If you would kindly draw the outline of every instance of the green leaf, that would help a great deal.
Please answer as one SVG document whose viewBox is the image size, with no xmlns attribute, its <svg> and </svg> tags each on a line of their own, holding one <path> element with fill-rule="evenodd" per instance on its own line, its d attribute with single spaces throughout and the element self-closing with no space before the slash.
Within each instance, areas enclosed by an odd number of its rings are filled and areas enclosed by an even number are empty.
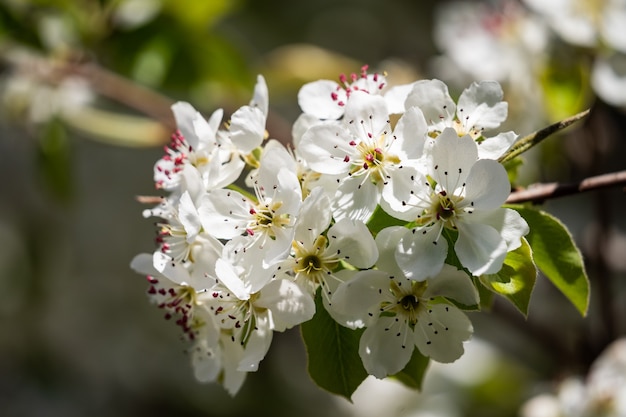
<svg viewBox="0 0 626 417">
<path fill-rule="evenodd" d="M 319 291 L 315 298 L 316 306 L 316 314 L 311 320 L 301 325 L 301 332 L 306 348 L 308 360 L 308 372 L 313 381 L 320 387 L 332 393 L 340 395 L 350 400 L 351 396 L 368 374 L 364 368 L 360 357 L 358 353 L 359 341 L 364 329 L 353 330 L 340 325 L 326 312 Z"/>
<path fill-rule="evenodd" d="M 589 109 L 575 115 L 548 126 L 542 129 L 538 130 L 519 139 L 498 159 L 499 162 L 504 163 L 509 161 L 527 151 L 551 135 L 586 117 L 590 113 Z"/>
<path fill-rule="evenodd" d="M 429 357 L 422 355 L 418 349 L 414 349 L 411 358 L 403 370 L 392 376 L 411 389 L 421 390 L 422 386 L 422 382 L 429 363 Z"/>
<path fill-rule="evenodd" d="M 522 246 L 515 250 L 508 253 L 502 268 L 498 273 L 480 276 L 480 279 L 484 286 L 496 293 L 502 295 L 514 304 L 517 309 L 526 317 L 528 313 L 528 307 L 537 276 L 537 269 L 533 261 L 532 250 L 526 239 L 522 239 Z"/>
<path fill-rule="evenodd" d="M 530 231 L 526 238 L 532 249 L 535 263 L 544 275 L 558 288 L 584 317 L 587 313 L 589 301 L 589 282 L 582 256 L 566 226 L 553 216 L 543 211 L 519 206 L 510 206 L 519 212 L 529 225 Z"/>
<path fill-rule="evenodd" d="M 370 218 L 367 223 L 367 227 L 374 236 L 382 229 L 391 226 L 403 226 L 407 224 L 407 222 L 397 219 L 393 217 L 387 213 L 378 205 Z"/>
</svg>

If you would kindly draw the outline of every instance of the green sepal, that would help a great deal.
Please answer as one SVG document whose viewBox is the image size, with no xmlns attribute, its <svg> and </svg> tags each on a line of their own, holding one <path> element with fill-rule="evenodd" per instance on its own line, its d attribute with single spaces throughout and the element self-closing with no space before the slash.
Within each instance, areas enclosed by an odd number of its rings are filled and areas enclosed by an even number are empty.
<svg viewBox="0 0 626 417">
<path fill-rule="evenodd" d="M 392 376 L 401 382 L 406 386 L 413 389 L 421 390 L 423 379 L 427 370 L 430 358 L 421 354 L 419 350 L 415 348 L 409 361 L 403 370 Z"/>
<path fill-rule="evenodd" d="M 313 318 L 301 325 L 301 332 L 307 354 L 307 368 L 310 377 L 319 387 L 332 393 L 340 395 L 350 400 L 353 393 L 368 375 L 364 368 L 358 352 L 360 338 L 364 329 L 352 330 L 337 323 L 327 312 L 322 301 L 320 291 L 315 296 L 316 312 Z"/>
<path fill-rule="evenodd" d="M 508 253 L 501 269 L 495 274 L 481 275 L 480 280 L 483 285 L 495 293 L 500 294 L 513 303 L 514 306 L 526 317 L 528 313 L 528 308 L 532 292 L 536 281 L 537 273 L 537 268 L 534 263 L 531 248 L 526 239 L 522 238 L 522 245 L 515 250 Z"/>
<path fill-rule="evenodd" d="M 532 250 L 534 261 L 539 269 L 565 296 L 584 317 L 587 313 L 589 301 L 589 282 L 581 253 L 566 226 L 553 216 L 543 211 L 520 206 L 508 206 L 519 212 L 529 225 L 530 231 L 526 238 Z"/>
</svg>

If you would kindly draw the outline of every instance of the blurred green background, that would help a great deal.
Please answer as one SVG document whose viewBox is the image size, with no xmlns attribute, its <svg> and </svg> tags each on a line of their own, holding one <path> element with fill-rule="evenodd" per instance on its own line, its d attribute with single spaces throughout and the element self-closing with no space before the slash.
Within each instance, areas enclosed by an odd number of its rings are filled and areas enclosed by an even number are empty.
<svg viewBox="0 0 626 417">
<path fill-rule="evenodd" d="M 0 0 L 0 243 L 0 416 L 350 416 L 515 416 L 522 402 L 570 373 L 583 373 L 606 345 L 625 332 L 626 224 L 623 214 L 626 198 L 618 188 L 548 202 L 546 208 L 567 223 L 584 253 L 592 284 L 592 301 L 589 316 L 583 320 L 550 284 L 539 278 L 527 321 L 502 300 L 496 301 L 493 312 L 471 314 L 476 332 L 464 359 L 450 366 L 431 366 L 422 394 L 409 391 L 396 382 L 367 380 L 350 403 L 320 390 L 307 378 L 305 353 L 297 329 L 276 335 L 269 354 L 236 397 L 231 399 L 220 386 L 197 384 L 177 332 L 147 300 L 145 279 L 131 271 L 128 264 L 135 254 L 152 251 L 154 227 L 135 196 L 156 194 L 151 171 L 174 127 L 169 105 L 178 100 L 186 100 L 206 114 L 221 106 L 228 114 L 248 101 L 258 72 L 266 76 L 270 93 L 269 133 L 288 142 L 292 123 L 298 115 L 297 90 L 303 83 L 322 78 L 336 80 L 340 73 L 358 72 L 363 64 L 389 73 L 389 81 L 398 84 L 422 78 L 447 78 L 431 62 L 441 52 L 433 39 L 436 7 L 449 2 L 398 0 L 320 0 L 304 2 L 281 0 L 119 0 Z M 513 127 L 523 134 L 587 107 L 594 109 L 588 119 L 529 153 L 521 177 L 524 181 L 569 181 L 624 168 L 626 122 L 622 111 L 594 98 L 581 74 L 550 64 L 544 69 L 545 111 L 537 118 L 524 117 L 528 102 L 510 100 Z M 568 60 L 584 63 L 590 53 L 571 50 Z"/>
</svg>

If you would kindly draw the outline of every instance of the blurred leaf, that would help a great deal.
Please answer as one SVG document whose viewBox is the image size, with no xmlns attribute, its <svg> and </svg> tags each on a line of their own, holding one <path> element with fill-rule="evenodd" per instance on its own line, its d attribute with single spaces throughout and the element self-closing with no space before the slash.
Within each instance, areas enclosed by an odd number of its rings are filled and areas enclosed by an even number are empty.
<svg viewBox="0 0 626 417">
<path fill-rule="evenodd" d="M 551 57 L 551 61 L 550 65 L 541 77 L 541 84 L 544 94 L 546 105 L 546 110 L 551 120 L 561 120 L 565 118 L 569 115 L 577 113 L 587 106 L 587 102 L 590 94 L 589 69 L 589 64 L 587 60 L 572 51 L 556 51 Z"/>
<path fill-rule="evenodd" d="M 411 358 L 403 370 L 393 376 L 405 385 L 410 388 L 421 390 L 423 381 L 429 362 L 429 357 L 423 355 L 415 348 L 411 357 Z"/>
<path fill-rule="evenodd" d="M 319 290 L 315 298 L 316 306 L 316 315 L 309 321 L 301 324 L 301 332 L 306 348 L 308 359 L 308 371 L 310 376 L 318 386 L 332 393 L 340 395 L 349 400 L 351 396 L 361 383 L 368 375 L 364 368 L 358 352 L 359 342 L 363 329 L 353 330 L 339 325 L 325 310 Z"/>
<path fill-rule="evenodd" d="M 170 131 L 160 123 L 148 118 L 144 117 L 112 112 L 91 107 L 83 107 L 78 111 L 64 118 L 68 125 L 85 133 L 91 138 L 111 145 L 133 147 L 152 147 L 166 145 L 169 140 Z"/>
<path fill-rule="evenodd" d="M 152 39 L 135 55 L 132 73 L 133 78 L 143 84 L 155 87 L 160 86 L 169 70 L 172 62 L 172 50 L 175 48 L 170 43 L 168 38 L 159 36 Z"/>
<path fill-rule="evenodd" d="M 533 261 L 532 252 L 530 247 L 526 239 L 522 238 L 522 246 L 514 251 L 509 252 L 500 271 L 496 274 L 482 275 L 480 279 L 484 286 L 490 289 L 496 293 L 502 295 L 514 304 L 517 309 L 525 316 L 527 316 L 530 299 L 536 281 L 537 273 L 537 269 Z"/>
<path fill-rule="evenodd" d="M 532 249 L 533 256 L 537 266 L 546 277 L 558 288 L 583 316 L 587 314 L 589 299 L 589 283 L 582 256 L 566 226 L 553 216 L 543 211 L 519 206 L 512 206 L 513 209 L 517 210 L 528 223 L 530 231 L 526 238 Z"/>
<path fill-rule="evenodd" d="M 163 6 L 164 9 L 179 20 L 183 25 L 193 30 L 204 31 L 208 29 L 214 22 L 218 20 L 231 11 L 237 6 L 239 2 L 232 0 L 212 0 L 208 1 L 188 0 L 165 0 Z"/>
<path fill-rule="evenodd" d="M 44 183 L 54 195 L 54 196 L 63 201 L 69 200 L 72 194 L 71 151 L 67 132 L 63 124 L 58 119 L 52 119 L 45 127 L 40 137 L 37 157 L 38 161 L 37 167 L 41 178 Z"/>
</svg>

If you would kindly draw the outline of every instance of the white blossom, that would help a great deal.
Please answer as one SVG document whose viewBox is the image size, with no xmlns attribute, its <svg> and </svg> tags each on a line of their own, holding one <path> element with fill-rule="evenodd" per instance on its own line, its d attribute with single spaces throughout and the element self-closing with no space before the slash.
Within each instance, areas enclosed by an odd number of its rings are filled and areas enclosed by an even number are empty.
<svg viewBox="0 0 626 417">
<path fill-rule="evenodd" d="M 478 295 L 469 277 L 465 273 L 447 265 L 439 275 L 421 282 L 406 278 L 393 260 L 393 254 L 398 241 L 407 230 L 402 227 L 390 227 L 380 232 L 375 239 L 381 255 L 378 269 L 359 272 L 338 288 L 331 300 L 341 314 L 352 319 L 343 324 L 353 327 L 366 327 L 359 344 L 359 354 L 367 371 L 378 378 L 383 378 L 401 371 L 410 359 L 414 348 L 434 360 L 446 363 L 455 361 L 463 354 L 463 342 L 469 339 L 473 330 L 470 321 L 459 309 L 442 297 L 447 297 L 468 305 L 475 305 L 478 301 Z"/>
<path fill-rule="evenodd" d="M 425 176 L 419 175 L 415 177 L 414 188 L 403 203 L 403 211 L 396 212 L 395 216 L 406 221 L 414 221 L 417 225 L 401 240 L 396 253 L 396 259 L 407 277 L 419 280 L 436 275 L 444 264 L 448 250 L 447 240 L 441 236 L 448 231 L 459 234 L 453 248 L 462 265 L 475 275 L 494 273 L 500 270 L 507 252 L 520 246 L 520 238 L 528 232 L 528 226 L 518 213 L 510 209 L 501 208 L 510 192 L 510 186 L 505 169 L 498 162 L 488 159 L 478 159 L 477 145 L 469 135 L 459 137 L 453 128 L 445 128 L 428 149 L 428 169 Z"/>
</svg>

